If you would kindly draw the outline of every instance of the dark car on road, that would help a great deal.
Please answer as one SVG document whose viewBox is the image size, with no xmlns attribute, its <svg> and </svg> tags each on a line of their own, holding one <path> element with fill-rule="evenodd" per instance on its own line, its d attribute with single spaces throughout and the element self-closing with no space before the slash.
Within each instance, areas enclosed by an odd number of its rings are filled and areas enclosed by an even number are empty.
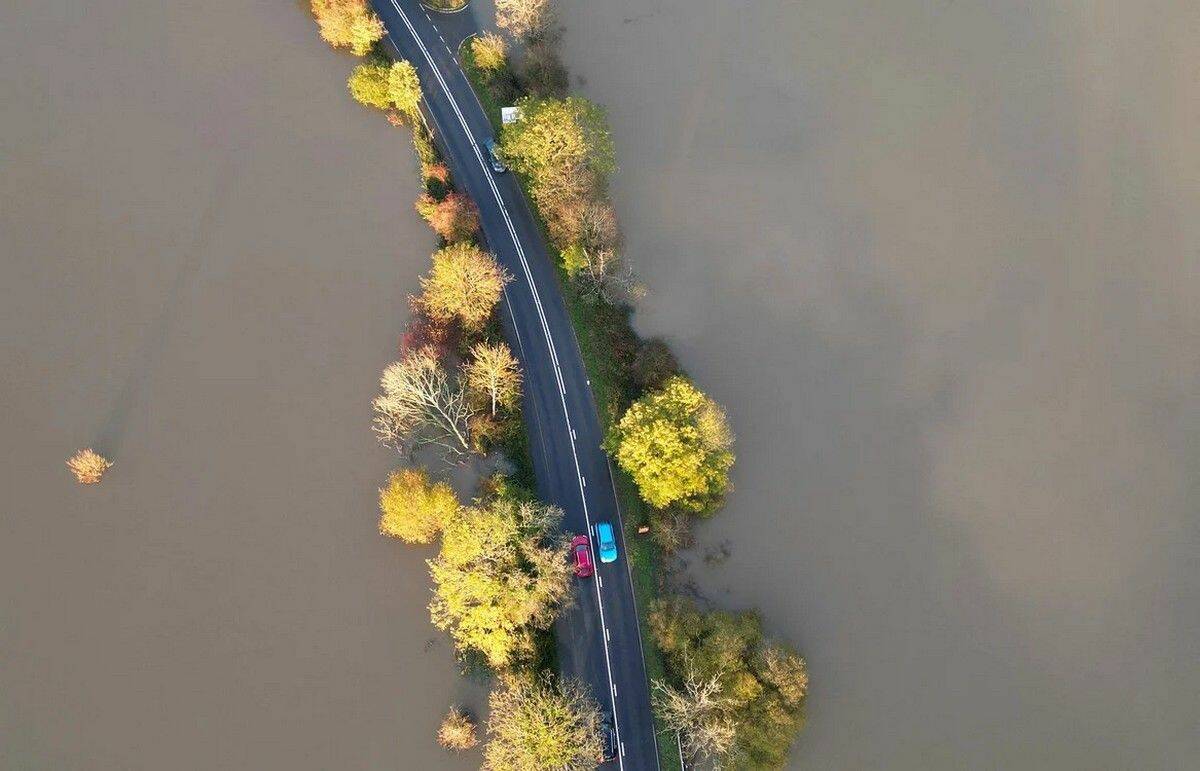
<svg viewBox="0 0 1200 771">
<path fill-rule="evenodd" d="M 617 744 L 617 739 L 612 717 L 610 713 L 605 713 L 602 717 L 600 726 L 602 743 L 602 756 L 600 762 L 605 763 L 612 761 L 616 759 L 618 749 Z"/>
<path fill-rule="evenodd" d="M 484 144 L 489 162 L 493 170 L 498 173 L 502 173 L 507 171 L 507 167 L 500 158 L 498 154 L 496 141 L 492 138 L 484 139 Z"/>
</svg>

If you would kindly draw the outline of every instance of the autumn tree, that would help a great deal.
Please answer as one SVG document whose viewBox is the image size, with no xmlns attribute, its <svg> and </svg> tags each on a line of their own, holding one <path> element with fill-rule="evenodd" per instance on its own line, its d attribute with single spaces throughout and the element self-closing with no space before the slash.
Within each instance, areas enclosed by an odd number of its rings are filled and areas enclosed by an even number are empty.
<svg viewBox="0 0 1200 771">
<path fill-rule="evenodd" d="M 517 38 L 532 40 L 543 35 L 551 29 L 554 21 L 554 11 L 551 0 L 495 0 L 496 26 Z"/>
<path fill-rule="evenodd" d="M 421 279 L 422 292 L 421 301 L 432 319 L 441 321 L 458 320 L 466 329 L 477 330 L 483 327 L 498 302 L 504 287 L 510 278 L 490 254 L 469 243 L 463 242 L 448 246 L 435 252 L 431 272 Z"/>
<path fill-rule="evenodd" d="M 507 344 L 502 342 L 494 343 L 481 342 L 472 347 L 470 360 L 465 367 L 465 378 L 467 387 L 479 397 L 490 404 L 491 415 L 496 416 L 498 408 L 512 409 L 518 402 L 521 395 L 521 372 L 517 361 Z"/>
<path fill-rule="evenodd" d="M 654 705 L 669 730 L 679 730 L 686 750 L 697 758 L 706 758 L 710 766 L 732 763 L 735 767 L 780 768 L 786 765 L 788 749 L 804 722 L 804 702 L 809 684 L 805 661 L 783 643 L 764 639 L 759 618 L 753 613 L 734 614 L 720 611 L 703 611 L 693 602 L 678 596 L 652 602 L 648 627 L 663 656 L 668 680 L 655 682 Z"/>
<path fill-rule="evenodd" d="M 409 62 L 405 60 L 400 60 L 392 63 L 388 71 L 387 84 L 388 94 L 393 108 L 411 120 L 416 121 L 419 117 L 419 108 L 422 98 L 421 85 L 415 67 Z"/>
<path fill-rule="evenodd" d="M 599 707 L 581 682 L 557 679 L 547 673 L 540 676 L 511 676 L 503 678 L 499 688 L 490 694 L 487 727 L 489 740 L 484 750 L 484 771 L 548 771 L 593 769 L 602 754 Z"/>
<path fill-rule="evenodd" d="M 375 42 L 383 37 L 385 30 L 382 22 L 372 11 L 367 0 L 311 0 L 311 9 L 319 27 L 321 37 L 336 48 L 348 48 L 355 54 L 361 56 L 367 54 Z"/>
<path fill-rule="evenodd" d="M 429 193 L 421 194 L 416 203 L 416 210 L 444 240 L 451 243 L 470 239 L 479 228 L 479 217 L 477 208 L 467 195 L 457 192 L 450 192 L 439 200 Z"/>
<path fill-rule="evenodd" d="M 99 483 L 105 472 L 114 464 L 90 448 L 77 451 L 67 462 L 67 466 L 80 484 L 89 485 Z"/>
<path fill-rule="evenodd" d="M 399 450 L 409 452 L 421 446 L 432 445 L 440 448 L 448 458 L 469 454 L 471 446 L 468 422 L 473 413 L 463 386 L 446 372 L 433 348 L 422 348 L 406 353 L 402 359 L 389 365 L 381 376 L 382 393 L 373 400 L 375 415 L 373 427 L 382 442 Z"/>
<path fill-rule="evenodd" d="M 475 723 L 465 711 L 456 706 L 452 706 L 440 724 L 437 736 L 438 743 L 444 748 L 457 751 L 467 750 L 478 744 L 476 729 Z"/>
<path fill-rule="evenodd" d="M 682 685 L 677 688 L 660 679 L 652 682 L 652 705 L 665 730 L 678 735 L 682 751 L 687 758 L 704 763 L 713 768 L 723 768 L 733 754 L 736 738 L 736 724 L 732 715 L 734 705 L 731 699 L 722 694 L 721 673 L 714 674 L 701 682 L 694 671 L 689 670 L 684 674 Z"/>
<path fill-rule="evenodd" d="M 730 449 L 734 440 L 723 409 L 682 376 L 674 376 L 667 379 L 660 388 L 647 394 L 632 404 L 606 438 L 604 447 L 634 480 L 643 499 L 657 508 L 672 506 L 700 513 L 709 513 L 721 501 L 728 487 L 728 473 L 735 459 Z"/>
<path fill-rule="evenodd" d="M 432 483 L 424 469 L 416 468 L 405 468 L 389 474 L 387 486 L 379 490 L 381 516 L 379 526 L 381 534 L 395 537 L 410 543 L 424 544 L 431 543 L 447 522 L 457 515 L 460 505 L 452 488 L 445 482 Z"/>
<path fill-rule="evenodd" d="M 348 87 L 354 99 L 364 105 L 384 110 L 394 110 L 412 122 L 418 116 L 421 97 L 420 84 L 414 67 L 408 61 L 400 60 L 387 65 L 379 62 L 370 62 L 357 65 L 353 70 L 348 80 Z"/>
<path fill-rule="evenodd" d="M 537 99 L 528 97 L 519 101 L 520 117 L 505 128 L 501 140 L 501 151 L 514 169 L 530 177 L 532 194 L 542 213 L 561 207 L 574 206 L 595 193 L 615 166 L 614 148 L 603 109 L 588 100 L 577 97 L 562 99 Z"/>
<path fill-rule="evenodd" d="M 569 592 L 569 567 L 565 558 L 565 543 L 557 528 L 563 513 L 555 507 L 500 497 L 464 509 L 444 527 L 440 554 L 429 563 L 435 593 L 429 607 L 434 625 L 449 632 L 460 652 L 477 651 L 495 669 L 502 670 L 533 655 L 533 631 L 548 628 Z"/>
<path fill-rule="evenodd" d="M 361 104 L 383 110 L 387 110 L 393 107 L 388 83 L 389 67 L 376 63 L 364 63 L 356 66 L 352 71 L 347 83 L 348 88 L 353 98 Z"/>
<path fill-rule="evenodd" d="M 503 69 L 507 61 L 507 43 L 500 35 L 490 32 L 485 32 L 472 38 L 470 42 L 472 56 L 477 67 L 484 72 L 494 72 Z"/>
</svg>

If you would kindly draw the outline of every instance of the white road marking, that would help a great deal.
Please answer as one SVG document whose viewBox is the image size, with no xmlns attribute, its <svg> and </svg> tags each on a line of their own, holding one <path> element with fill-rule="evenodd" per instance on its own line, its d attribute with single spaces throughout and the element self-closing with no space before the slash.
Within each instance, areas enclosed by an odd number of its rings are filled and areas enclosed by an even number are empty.
<svg viewBox="0 0 1200 771">
<path fill-rule="evenodd" d="M 583 487 L 586 488 L 586 478 L 581 476 L 580 478 L 582 483 Z"/>
<path fill-rule="evenodd" d="M 620 744 L 621 751 L 620 753 L 623 758 L 625 755 L 625 745 L 623 741 L 621 741 Z"/>
<path fill-rule="evenodd" d="M 556 351 L 540 297 L 514 226 L 491 172 L 459 106 L 425 44 L 396 0 L 391 0 L 391 4 L 400 17 L 431 68 L 464 132 L 470 146 L 494 196 L 512 240 L 532 297 L 545 338 L 559 387 L 564 420 L 571 431 L 569 411 L 565 401 L 565 389 Z M 612 679 L 611 658 L 607 639 L 603 645 L 607 673 L 613 694 L 613 714 L 615 731 L 620 741 L 620 727 L 616 715 L 616 686 Z M 586 523 L 591 530 L 590 514 L 588 510 L 574 437 L 571 444 L 573 461 L 580 481 L 580 494 Z M 605 625 L 603 602 L 598 581 L 596 590 L 601 626 Z M 620 768 L 624 769 L 623 760 L 619 759 Z M 388 37 L 399 50 L 388 31 Z M 426 20 L 432 21 L 425 12 Z M 657 753 L 654 754 L 658 766 Z"/>
<path fill-rule="evenodd" d="M 602 577 L 598 574 L 597 575 L 597 579 L 599 584 L 602 589 L 603 586 L 603 581 Z"/>
<path fill-rule="evenodd" d="M 606 640 L 610 640 L 610 633 L 608 628 L 605 628 L 605 636 Z"/>
</svg>

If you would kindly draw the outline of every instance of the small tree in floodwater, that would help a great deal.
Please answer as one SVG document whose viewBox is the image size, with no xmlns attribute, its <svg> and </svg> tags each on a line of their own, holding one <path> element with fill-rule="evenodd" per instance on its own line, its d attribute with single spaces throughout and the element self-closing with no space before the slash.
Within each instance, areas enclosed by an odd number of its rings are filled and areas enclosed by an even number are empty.
<svg viewBox="0 0 1200 771">
<path fill-rule="evenodd" d="M 67 466 L 80 484 L 90 485 L 99 483 L 107 469 L 111 467 L 113 463 L 94 451 L 90 447 L 79 451 L 67 461 Z"/>
<path fill-rule="evenodd" d="M 458 706 L 452 706 L 440 725 L 437 736 L 438 744 L 449 750 L 462 751 L 472 748 L 478 744 L 476 725 L 469 715 Z"/>
</svg>

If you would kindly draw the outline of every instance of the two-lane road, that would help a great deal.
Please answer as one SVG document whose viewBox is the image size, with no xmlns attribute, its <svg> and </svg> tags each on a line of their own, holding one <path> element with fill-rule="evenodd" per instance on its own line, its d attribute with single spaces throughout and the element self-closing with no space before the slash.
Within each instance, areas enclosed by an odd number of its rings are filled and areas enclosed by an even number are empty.
<svg viewBox="0 0 1200 771">
<path fill-rule="evenodd" d="M 594 534 L 595 522 L 612 521 L 621 555 L 616 563 L 598 564 L 595 578 L 577 582 L 576 601 L 556 625 L 561 670 L 590 684 L 603 708 L 612 710 L 619 740 L 618 763 L 622 769 L 657 769 L 658 760 L 632 582 L 628 568 L 620 518 L 607 459 L 601 447 L 602 433 L 591 391 L 557 281 L 535 221 L 512 174 L 494 173 L 487 162 L 483 142 L 493 131 L 455 57 L 429 14 L 414 0 L 372 0 L 395 48 L 416 67 L 424 89 L 426 102 L 456 183 L 476 201 L 489 248 L 515 279 L 506 289 L 506 327 L 524 367 L 526 393 L 524 406 L 540 497 L 563 508 L 568 532 Z"/>
</svg>

